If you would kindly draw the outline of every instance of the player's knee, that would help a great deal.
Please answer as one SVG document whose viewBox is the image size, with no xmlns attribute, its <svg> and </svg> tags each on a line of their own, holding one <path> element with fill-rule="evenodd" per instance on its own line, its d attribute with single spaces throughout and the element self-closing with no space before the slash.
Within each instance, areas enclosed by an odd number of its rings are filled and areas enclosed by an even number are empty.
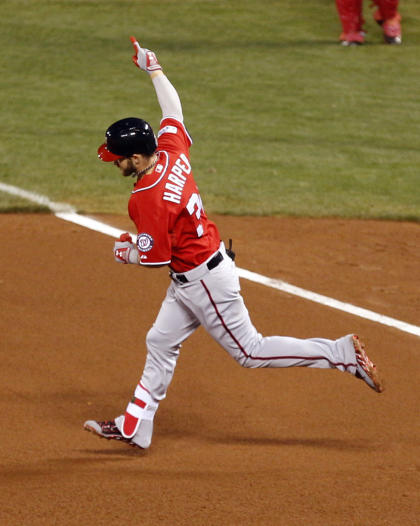
<svg viewBox="0 0 420 526">
<path fill-rule="evenodd" d="M 148 332 L 146 336 L 146 345 L 150 353 L 161 348 L 163 344 L 163 339 L 161 334 L 154 328 L 156 327 L 152 327 Z"/>
<path fill-rule="evenodd" d="M 252 368 L 252 360 L 250 360 L 249 356 L 247 356 L 242 354 L 237 357 L 236 358 L 237 363 L 242 367 L 245 368 Z"/>
<path fill-rule="evenodd" d="M 153 326 L 148 332 L 146 336 L 146 345 L 149 353 L 154 354 L 163 352 L 167 353 L 173 351 L 171 352 L 177 353 L 180 345 L 175 345 L 170 338 L 170 334 L 166 334 L 158 330 Z"/>
</svg>

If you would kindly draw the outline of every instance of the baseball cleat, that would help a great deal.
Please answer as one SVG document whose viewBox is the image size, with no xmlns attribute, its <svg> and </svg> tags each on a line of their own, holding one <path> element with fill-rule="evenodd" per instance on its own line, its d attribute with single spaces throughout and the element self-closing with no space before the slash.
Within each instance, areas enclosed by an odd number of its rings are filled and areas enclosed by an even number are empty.
<svg viewBox="0 0 420 526">
<path fill-rule="evenodd" d="M 121 433 L 116 425 L 114 420 L 108 421 L 99 421 L 89 420 L 84 423 L 84 429 L 95 434 L 101 438 L 104 438 L 108 440 L 116 440 L 124 442 L 133 447 L 137 447 L 142 448 L 130 439 L 124 437 Z"/>
<path fill-rule="evenodd" d="M 341 45 L 346 47 L 353 46 L 362 45 L 364 42 L 365 33 L 362 31 L 354 31 L 356 32 L 342 33 L 340 36 Z"/>
<path fill-rule="evenodd" d="M 384 21 L 382 25 L 384 36 L 385 42 L 389 44 L 402 44 L 401 27 L 401 17 L 398 13 L 394 18 Z"/>
<path fill-rule="evenodd" d="M 353 344 L 355 352 L 357 365 L 356 366 L 356 371 L 355 375 L 356 377 L 365 381 L 369 387 L 379 393 L 384 391 L 384 387 L 377 370 L 376 367 L 369 358 L 364 350 L 364 346 L 357 335 L 353 335 Z"/>
<path fill-rule="evenodd" d="M 401 16 L 398 12 L 392 19 L 384 20 L 381 13 L 379 9 L 373 13 L 373 17 L 377 24 L 381 26 L 383 30 L 384 38 L 385 42 L 389 44 L 401 44 L 402 42 L 401 20 Z"/>
</svg>

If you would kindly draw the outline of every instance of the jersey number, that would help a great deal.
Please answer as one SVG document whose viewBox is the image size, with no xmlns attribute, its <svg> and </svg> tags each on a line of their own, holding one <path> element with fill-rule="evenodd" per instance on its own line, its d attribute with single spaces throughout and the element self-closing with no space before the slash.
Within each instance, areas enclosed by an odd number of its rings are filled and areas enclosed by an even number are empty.
<svg viewBox="0 0 420 526">
<path fill-rule="evenodd" d="M 192 218 L 196 217 L 196 226 L 197 236 L 200 237 L 203 235 L 204 231 L 202 224 L 200 222 L 201 214 L 204 210 L 201 198 L 198 193 L 193 193 L 190 198 L 186 206 L 187 210 Z"/>
</svg>

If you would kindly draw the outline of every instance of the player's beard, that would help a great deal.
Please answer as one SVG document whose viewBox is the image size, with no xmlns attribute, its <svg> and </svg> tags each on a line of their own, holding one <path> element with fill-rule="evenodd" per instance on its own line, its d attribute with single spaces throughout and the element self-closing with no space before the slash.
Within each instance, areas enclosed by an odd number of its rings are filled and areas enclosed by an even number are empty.
<svg viewBox="0 0 420 526">
<path fill-rule="evenodd" d="M 122 173 L 123 176 L 126 177 L 133 176 L 134 178 L 137 174 L 137 171 L 131 159 L 127 159 L 127 166 L 124 168 L 121 167 Z"/>
</svg>

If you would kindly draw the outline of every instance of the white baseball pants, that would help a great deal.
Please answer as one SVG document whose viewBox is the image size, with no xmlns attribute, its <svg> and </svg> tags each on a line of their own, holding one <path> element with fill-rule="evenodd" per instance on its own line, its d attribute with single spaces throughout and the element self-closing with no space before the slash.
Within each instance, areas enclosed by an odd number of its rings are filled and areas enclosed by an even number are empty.
<svg viewBox="0 0 420 526">
<path fill-rule="evenodd" d="M 156 402 L 163 399 L 173 376 L 181 345 L 200 324 L 241 366 L 250 368 L 267 367 L 292 367 L 301 366 L 327 369 L 334 368 L 354 374 L 356 370 L 356 360 L 351 334 L 335 340 L 317 338 L 309 339 L 301 339 L 279 336 L 262 337 L 252 323 L 240 292 L 239 280 L 234 262 L 228 257 L 222 244 L 220 250 L 225 257 L 217 267 L 210 271 L 205 268 L 201 277 L 184 284 L 171 283 L 154 324 L 146 337 L 147 351 L 146 363 L 140 383 Z"/>
</svg>

